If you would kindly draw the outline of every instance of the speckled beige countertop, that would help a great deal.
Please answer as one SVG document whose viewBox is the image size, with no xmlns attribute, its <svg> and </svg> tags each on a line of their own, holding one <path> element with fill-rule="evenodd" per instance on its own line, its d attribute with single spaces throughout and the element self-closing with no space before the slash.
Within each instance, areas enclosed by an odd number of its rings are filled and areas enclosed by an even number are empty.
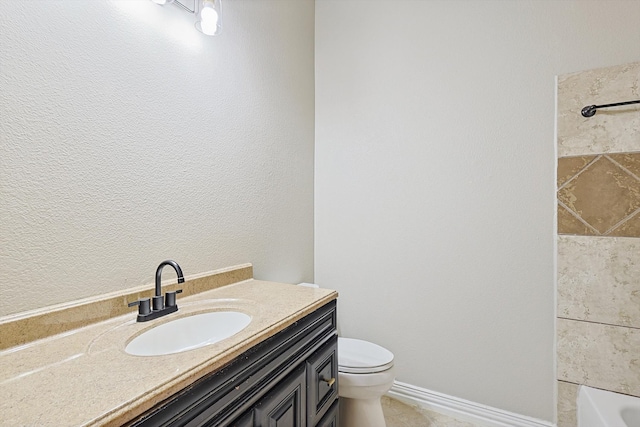
<svg viewBox="0 0 640 427">
<path fill-rule="evenodd" d="M 207 374 L 216 370 L 243 352 L 337 297 L 335 291 L 249 279 L 178 299 L 179 311 L 159 319 L 137 324 L 135 311 L 28 343 L 0 351 L 0 426 L 117 426 L 133 418 Z M 176 354 L 150 357 L 131 356 L 124 352 L 124 347 L 132 338 L 157 325 L 177 318 L 203 311 L 230 309 L 245 312 L 253 317 L 249 326 L 237 334 L 216 344 Z"/>
</svg>

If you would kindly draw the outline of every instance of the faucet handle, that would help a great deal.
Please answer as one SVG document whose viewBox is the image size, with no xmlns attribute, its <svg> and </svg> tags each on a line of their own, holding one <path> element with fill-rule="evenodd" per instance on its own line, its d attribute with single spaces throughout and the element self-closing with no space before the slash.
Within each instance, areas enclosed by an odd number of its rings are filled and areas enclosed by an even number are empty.
<svg viewBox="0 0 640 427">
<path fill-rule="evenodd" d="M 179 289 L 173 292 L 166 292 L 165 297 L 165 307 L 171 307 L 176 306 L 176 294 L 181 293 L 184 291 L 181 289 Z"/>
<path fill-rule="evenodd" d="M 150 299 L 148 298 L 144 298 L 146 299 L 142 299 L 129 303 L 128 302 L 128 307 L 138 306 L 138 314 L 141 315 L 147 315 L 151 312 L 150 303 Z"/>
<path fill-rule="evenodd" d="M 153 311 L 158 311 L 164 309 L 163 299 L 162 295 L 157 295 L 152 297 L 152 307 Z"/>
</svg>

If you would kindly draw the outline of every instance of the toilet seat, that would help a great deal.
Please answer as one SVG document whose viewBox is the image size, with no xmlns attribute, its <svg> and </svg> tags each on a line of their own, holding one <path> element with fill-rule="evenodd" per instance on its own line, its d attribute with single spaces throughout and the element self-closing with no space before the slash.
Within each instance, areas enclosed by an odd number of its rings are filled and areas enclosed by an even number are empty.
<svg viewBox="0 0 640 427">
<path fill-rule="evenodd" d="M 394 355 L 388 350 L 376 344 L 370 342 L 357 339 L 338 337 L 338 371 L 343 373 L 360 374 L 376 373 L 386 371 L 393 367 L 393 363 Z"/>
</svg>

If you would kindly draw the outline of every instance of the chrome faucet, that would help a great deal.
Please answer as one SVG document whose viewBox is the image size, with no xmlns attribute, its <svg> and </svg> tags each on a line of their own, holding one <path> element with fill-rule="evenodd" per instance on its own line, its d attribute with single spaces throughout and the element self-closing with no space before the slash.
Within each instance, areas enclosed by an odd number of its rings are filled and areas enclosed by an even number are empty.
<svg viewBox="0 0 640 427">
<path fill-rule="evenodd" d="M 128 304 L 129 307 L 138 305 L 138 311 L 137 322 L 143 322 L 155 319 L 179 310 L 176 301 L 176 294 L 181 293 L 182 289 L 171 292 L 166 292 L 164 298 L 161 291 L 161 277 L 163 268 L 167 265 L 171 266 L 176 272 L 178 279 L 178 283 L 184 283 L 184 279 L 182 271 L 179 265 L 174 260 L 167 260 L 160 263 L 156 271 L 155 282 L 155 294 L 151 299 L 147 298 L 135 301 Z"/>
</svg>

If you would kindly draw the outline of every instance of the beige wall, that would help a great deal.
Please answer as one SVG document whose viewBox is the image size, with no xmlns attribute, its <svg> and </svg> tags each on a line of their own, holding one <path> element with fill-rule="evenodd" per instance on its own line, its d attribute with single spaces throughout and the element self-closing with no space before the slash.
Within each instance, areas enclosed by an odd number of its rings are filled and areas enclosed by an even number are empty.
<svg viewBox="0 0 640 427">
<path fill-rule="evenodd" d="M 223 34 L 210 39 L 194 29 L 194 17 L 173 5 L 162 8 L 147 0 L 30 2 L 5 0 L 0 1 L 0 252 L 1 315 L 153 282 L 156 265 L 168 257 L 177 260 L 188 275 L 246 262 L 254 263 L 256 277 L 288 282 L 313 281 L 313 239 L 314 5 L 312 0 L 251 1 L 233 0 L 224 3 Z"/>
<path fill-rule="evenodd" d="M 629 64 L 569 74 L 558 77 L 558 84 L 558 243 L 557 341 L 559 393 L 559 427 L 576 427 L 576 394 L 580 384 L 632 395 L 640 396 L 640 367 L 637 363 L 637 353 L 640 343 L 640 217 L 640 105 L 600 110 L 591 119 L 580 116 L 580 109 L 587 105 L 596 105 L 640 99 L 640 62 Z"/>
<path fill-rule="evenodd" d="M 552 421 L 555 413 L 554 243 L 555 181 L 554 95 L 555 75 L 633 61 L 640 57 L 640 1 L 424 1 L 320 0 L 316 2 L 316 283 L 339 290 L 341 334 L 375 341 L 395 352 L 398 381 L 521 414 Z"/>
</svg>

